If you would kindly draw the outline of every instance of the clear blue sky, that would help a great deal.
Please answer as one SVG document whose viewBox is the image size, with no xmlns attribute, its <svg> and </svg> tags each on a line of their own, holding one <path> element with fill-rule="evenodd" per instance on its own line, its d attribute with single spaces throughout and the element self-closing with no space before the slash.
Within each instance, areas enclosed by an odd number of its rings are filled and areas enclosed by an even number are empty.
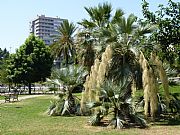
<svg viewBox="0 0 180 135">
<path fill-rule="evenodd" d="M 127 15 L 131 13 L 133 13 L 137 16 L 142 18 L 141 7 L 141 0 L 1 0 L 0 5 L 0 16 L 1 20 L 0 23 L 0 48 L 4 49 L 5 48 L 11 52 L 11 53 L 15 52 L 15 49 L 22 45 L 29 34 L 29 22 L 38 15 L 42 14 L 47 16 L 54 17 L 58 16 L 58 17 L 67 19 L 70 21 L 75 23 L 82 20 L 84 18 L 88 18 L 88 16 L 85 10 L 84 9 L 85 5 L 87 7 L 95 6 L 99 4 L 99 3 L 108 2 L 112 4 L 113 9 L 122 8 Z M 158 5 L 161 3 L 162 4 L 167 4 L 167 0 L 147 0 L 150 4 L 150 9 L 152 10 L 156 10 Z"/>
</svg>

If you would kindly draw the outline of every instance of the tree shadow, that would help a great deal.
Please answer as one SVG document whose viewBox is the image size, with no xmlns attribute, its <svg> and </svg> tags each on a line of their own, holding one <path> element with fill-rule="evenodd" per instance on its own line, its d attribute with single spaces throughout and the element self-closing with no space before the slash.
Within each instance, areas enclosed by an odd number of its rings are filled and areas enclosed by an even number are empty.
<svg viewBox="0 0 180 135">
<path fill-rule="evenodd" d="M 162 118 L 158 120 L 155 125 L 162 126 L 160 125 L 165 126 L 163 125 L 168 126 L 173 126 L 180 125 L 180 114 L 174 114 L 172 115 L 172 114 L 167 116 L 161 117 Z"/>
</svg>

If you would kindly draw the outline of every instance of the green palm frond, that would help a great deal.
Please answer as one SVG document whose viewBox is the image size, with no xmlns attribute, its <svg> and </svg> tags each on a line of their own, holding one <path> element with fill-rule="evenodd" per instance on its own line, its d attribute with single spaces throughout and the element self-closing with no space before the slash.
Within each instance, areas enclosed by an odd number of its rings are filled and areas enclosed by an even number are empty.
<svg viewBox="0 0 180 135">
<path fill-rule="evenodd" d="M 64 39 L 66 37 L 67 38 L 71 38 L 71 35 L 75 32 L 76 28 L 76 27 L 73 23 L 69 23 L 69 21 L 68 20 L 64 20 L 63 23 L 62 22 L 58 28 L 58 31 L 60 35 L 60 36 L 64 36 Z"/>
<path fill-rule="evenodd" d="M 131 82 L 130 78 L 126 77 L 122 77 L 119 81 L 120 82 L 116 83 L 112 81 L 109 80 L 105 81 L 103 85 L 102 86 L 102 93 L 106 94 L 105 95 L 105 97 L 112 98 L 117 98 L 117 97 L 121 99 L 128 98 L 130 97 L 128 95 L 127 97 L 128 90 L 128 86 L 129 86 Z"/>
<path fill-rule="evenodd" d="M 121 32 L 122 33 L 131 34 L 132 32 L 137 26 L 133 24 L 136 22 L 137 18 L 137 17 L 132 14 L 130 14 L 127 19 L 124 17 L 123 16 L 121 20 L 118 24 L 119 28 L 120 26 Z"/>
<path fill-rule="evenodd" d="M 126 30 L 127 30 L 126 33 L 130 34 L 135 27 L 136 29 L 136 26 L 132 24 L 134 24 L 135 21 L 136 23 L 137 18 L 134 14 L 130 14 L 127 19 Z"/>
<path fill-rule="evenodd" d="M 101 117 L 101 113 L 100 112 L 90 117 L 88 123 L 92 126 L 96 126 L 100 125 L 100 123 L 103 117 Z"/>
<path fill-rule="evenodd" d="M 165 63 L 163 63 L 163 68 L 165 69 L 167 76 L 172 77 L 176 77 L 178 73 L 179 72 L 175 69 L 171 67 L 170 66 L 169 64 Z"/>
<path fill-rule="evenodd" d="M 142 36 L 146 34 L 152 33 L 153 31 L 157 30 L 157 26 L 155 25 L 145 23 L 143 24 L 141 23 L 139 27 L 136 29 L 134 34 L 136 34 L 138 36 Z"/>
<path fill-rule="evenodd" d="M 86 12 L 87 12 L 90 17 L 90 18 L 92 21 L 93 22 L 89 23 L 89 21 L 85 20 L 84 19 L 82 23 L 79 24 L 82 24 L 84 26 L 89 26 L 85 24 L 90 24 L 91 24 L 89 28 L 92 28 L 92 26 L 95 27 L 95 26 L 98 27 L 102 27 L 108 24 L 109 21 L 110 23 L 110 20 L 112 8 L 111 4 L 105 3 L 101 4 L 100 4 L 96 7 L 85 7 Z"/>
<path fill-rule="evenodd" d="M 132 79 L 126 76 L 124 76 L 124 77 L 120 79 L 119 84 L 118 82 L 119 90 L 116 92 L 119 94 L 120 98 L 126 99 L 130 97 L 128 96 L 127 95 L 128 91 L 129 93 L 128 87 L 130 84 L 132 80 L 130 80 Z"/>
<path fill-rule="evenodd" d="M 58 69 L 54 69 L 52 72 L 52 76 L 50 76 L 54 79 L 57 79 L 60 83 L 64 83 L 63 84 L 68 86 L 71 85 L 77 85 L 82 84 L 85 78 L 85 77 L 88 73 L 85 69 L 84 67 L 75 65 L 71 65 L 65 68 Z"/>
<path fill-rule="evenodd" d="M 103 104 L 100 102 L 90 102 L 86 104 L 89 109 L 95 108 L 101 106 Z"/>
<path fill-rule="evenodd" d="M 75 55 L 75 49 L 73 35 L 76 30 L 76 26 L 72 23 L 69 23 L 68 20 L 64 20 L 63 23 L 60 24 L 57 30 L 58 35 L 52 35 L 53 38 L 55 42 L 51 45 L 50 46 L 50 47 L 52 51 L 52 55 L 55 57 L 59 57 L 57 58 L 63 57 L 64 60 L 65 58 L 66 66 L 69 62 L 71 57 L 72 58 L 74 59 Z"/>
<path fill-rule="evenodd" d="M 93 8 L 84 7 L 86 11 L 89 15 L 92 19 L 94 15 L 93 14 Z"/>
<path fill-rule="evenodd" d="M 53 116 L 57 116 L 61 115 L 61 114 L 63 107 L 64 103 L 63 98 L 59 98 L 58 100 L 51 100 L 51 103 L 48 109 L 48 113 L 47 111 L 48 115 Z"/>
<path fill-rule="evenodd" d="M 117 9 L 115 13 L 114 17 L 113 17 L 111 22 L 114 23 L 121 22 L 122 21 L 122 17 L 124 14 L 123 10 L 121 9 Z"/>
<path fill-rule="evenodd" d="M 81 25 L 85 28 L 87 28 L 91 29 L 96 27 L 96 25 L 92 22 L 85 19 L 84 19 L 80 22 L 77 23 Z"/>
<path fill-rule="evenodd" d="M 52 79 L 46 78 L 46 82 L 49 84 L 54 84 L 60 86 L 63 84 L 57 79 Z"/>
<path fill-rule="evenodd" d="M 146 120 L 141 117 L 140 117 L 136 114 L 131 114 L 131 118 L 133 119 L 136 124 L 137 122 L 137 125 L 143 128 L 149 127 L 148 126 Z"/>
</svg>

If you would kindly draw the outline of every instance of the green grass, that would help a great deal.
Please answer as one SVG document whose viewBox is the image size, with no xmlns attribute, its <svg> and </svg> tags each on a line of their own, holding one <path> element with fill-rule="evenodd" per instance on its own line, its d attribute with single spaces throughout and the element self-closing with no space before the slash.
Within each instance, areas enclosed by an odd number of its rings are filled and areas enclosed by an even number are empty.
<svg viewBox="0 0 180 135">
<path fill-rule="evenodd" d="M 48 116 L 45 112 L 50 104 L 50 100 L 54 97 L 50 96 L 46 96 L 33 98 L 32 99 L 28 99 L 18 102 L 1 104 L 0 107 L 0 134 L 5 135 L 62 135 L 116 135 L 137 135 L 152 134 L 157 135 L 155 134 L 162 135 L 166 134 L 171 135 L 176 135 L 180 134 L 180 125 L 170 126 L 163 125 L 151 126 L 147 129 L 137 129 L 137 128 L 117 130 L 118 129 L 111 129 L 103 127 L 96 127 L 88 126 L 87 122 L 88 118 L 84 116 L 64 117 L 61 116 L 53 117 Z"/>
<path fill-rule="evenodd" d="M 169 86 L 169 91 L 171 94 L 175 93 L 179 93 L 179 99 L 180 97 L 180 86 L 179 85 L 175 85 L 173 86 Z M 135 94 L 136 97 L 138 98 L 142 96 L 143 96 L 143 90 L 137 90 Z M 164 91 L 162 85 L 160 85 L 159 88 L 159 93 L 162 95 L 164 95 Z"/>
<path fill-rule="evenodd" d="M 4 96 L 0 96 L 0 100 L 4 100 Z"/>
<path fill-rule="evenodd" d="M 180 95 L 180 86 L 176 85 L 177 86 L 170 86 L 170 93 L 179 93 Z"/>
</svg>

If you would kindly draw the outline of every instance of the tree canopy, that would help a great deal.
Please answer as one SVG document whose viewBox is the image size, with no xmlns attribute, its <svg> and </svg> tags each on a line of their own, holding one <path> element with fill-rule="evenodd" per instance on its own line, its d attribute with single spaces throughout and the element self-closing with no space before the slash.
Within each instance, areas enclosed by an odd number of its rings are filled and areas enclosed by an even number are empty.
<svg viewBox="0 0 180 135">
<path fill-rule="evenodd" d="M 180 42 L 180 9 L 180 2 L 174 2 L 171 0 L 168 1 L 168 5 L 166 6 L 162 5 L 162 4 L 158 6 L 160 8 L 155 12 L 153 12 L 149 10 L 149 3 L 145 0 L 141 0 L 143 1 L 142 6 L 142 10 L 144 17 L 148 23 L 157 25 L 158 28 L 156 32 L 154 32 L 153 36 L 154 40 L 158 42 L 160 45 L 160 54 L 162 58 L 162 59 L 166 59 L 170 64 L 178 69 L 180 66 Z"/>
<path fill-rule="evenodd" d="M 6 47 L 3 51 L 0 47 L 0 83 L 7 83 L 8 81 L 6 77 L 7 75 L 6 69 L 7 65 L 6 61 L 9 57 L 9 53 L 6 49 Z"/>
<path fill-rule="evenodd" d="M 31 83 L 33 83 L 39 81 L 44 81 L 46 77 L 50 76 L 51 72 L 52 64 L 53 64 L 53 60 L 51 56 L 49 47 L 44 44 L 44 42 L 33 35 L 30 35 L 26 40 L 24 44 L 17 50 L 15 54 L 10 55 L 10 60 L 7 62 L 9 63 L 8 68 L 8 78 L 14 83 L 21 83 L 28 84 L 29 88 L 29 94 L 31 94 Z"/>
<path fill-rule="evenodd" d="M 0 48 L 0 60 L 1 60 L 5 59 L 9 57 L 9 53 L 6 48 L 3 50 Z"/>
</svg>

